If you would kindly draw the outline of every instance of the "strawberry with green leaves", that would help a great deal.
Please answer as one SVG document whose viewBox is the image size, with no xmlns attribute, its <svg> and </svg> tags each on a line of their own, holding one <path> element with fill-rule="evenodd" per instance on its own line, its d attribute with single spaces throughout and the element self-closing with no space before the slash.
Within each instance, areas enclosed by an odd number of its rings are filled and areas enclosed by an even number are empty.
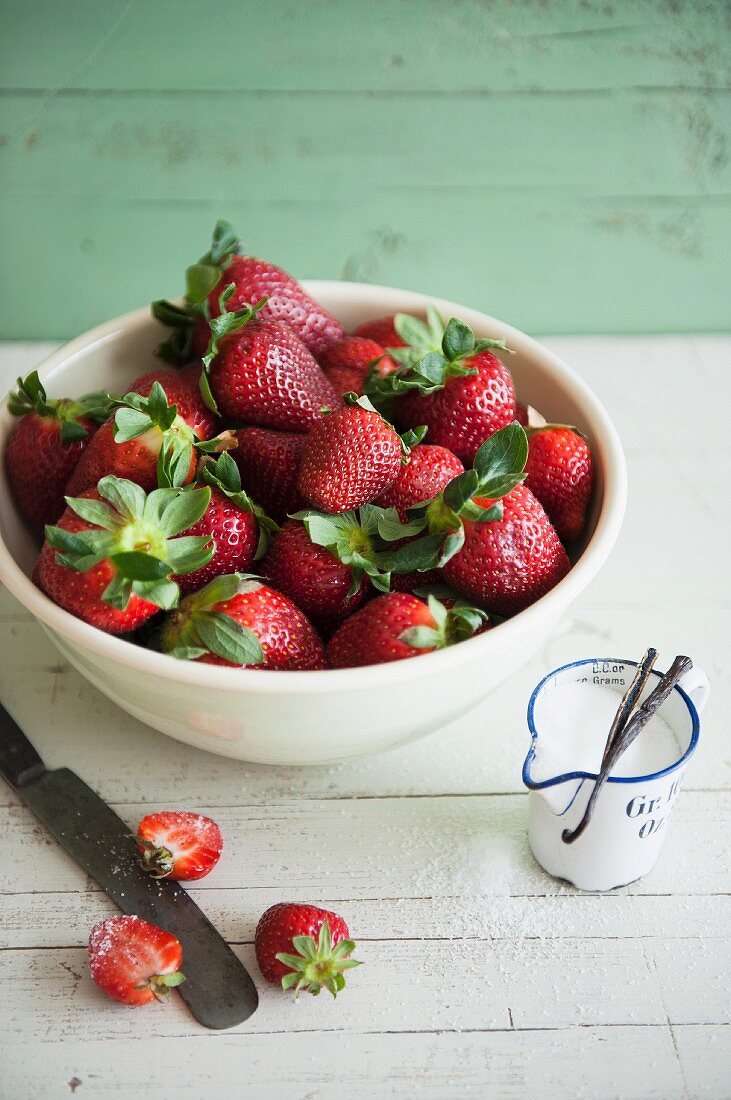
<svg viewBox="0 0 731 1100">
<path fill-rule="evenodd" d="M 424 428 L 401 437 L 373 407 L 367 398 L 357 398 L 353 393 L 345 396 L 345 406 L 325 414 L 309 433 L 305 441 L 298 481 L 299 490 L 308 502 L 320 510 L 331 513 L 349 511 L 374 500 L 395 481 L 402 463 L 410 448 L 423 438 Z"/>
<path fill-rule="evenodd" d="M 35 532 L 42 535 L 45 525 L 56 521 L 65 508 L 64 492 L 66 485 L 98 427 L 110 414 L 113 404 L 107 395 L 94 393 L 77 399 L 52 399 L 48 397 L 36 370 L 23 379 L 18 377 L 16 391 L 9 396 L 8 411 L 20 420 L 9 438 L 4 455 L 9 481 L 18 509 Z"/>
<path fill-rule="evenodd" d="M 202 568 L 212 558 L 211 538 L 184 534 L 202 517 L 210 502 L 211 490 L 206 488 L 188 490 L 158 489 L 148 495 L 134 482 L 110 476 L 101 479 L 97 489 L 88 490 L 79 498 L 67 498 L 67 508 L 56 525 L 46 527 L 46 540 L 34 569 L 33 580 L 56 604 L 88 623 L 112 634 L 134 631 L 160 610 L 176 606 L 180 593 L 175 577 Z"/>
<path fill-rule="evenodd" d="M 377 592 L 389 591 L 388 557 L 394 542 L 423 531 L 423 521 L 402 524 L 395 509 L 386 509 L 367 504 L 356 511 L 334 514 L 305 510 L 293 515 L 274 538 L 261 567 L 262 572 L 275 587 L 290 597 L 318 626 L 328 630 L 361 605 L 370 584 Z"/>
<path fill-rule="evenodd" d="M 242 482 L 254 498 L 277 523 L 283 522 L 289 514 L 303 507 L 306 503 L 299 492 L 297 484 L 305 436 L 299 433 L 278 431 L 255 427 L 250 427 L 233 432 L 236 445 L 231 454 L 241 474 Z"/>
<path fill-rule="evenodd" d="M 133 380 L 127 388 L 131 392 L 138 394 L 143 397 L 148 397 L 156 381 L 163 387 L 169 403 L 176 405 L 178 414 L 192 429 L 199 440 L 207 440 L 216 435 L 219 429 L 219 419 L 204 403 L 199 386 L 200 368 L 197 364 L 177 370 L 161 368 L 144 373 Z"/>
<path fill-rule="evenodd" d="M 318 359 L 328 379 L 339 394 L 343 396 L 350 391 L 362 396 L 368 372 L 373 371 L 377 377 L 383 377 L 397 371 L 397 363 L 388 355 L 383 347 L 374 341 L 356 336 L 345 336 L 330 345 L 319 355 Z"/>
<path fill-rule="evenodd" d="M 547 424 L 540 427 L 528 428 L 529 452 L 526 467 L 526 484 L 546 510 L 560 538 L 565 542 L 571 542 L 580 537 L 585 527 L 587 510 L 593 487 L 593 460 L 588 444 L 577 429 L 565 425 Z"/>
<path fill-rule="evenodd" d="M 254 667 L 265 670 L 312 670 L 326 668 L 322 642 L 313 626 L 300 609 L 284 595 L 252 576 L 244 574 L 234 574 L 216 578 L 201 590 L 186 597 L 162 625 L 159 640 L 162 651 L 179 658 L 232 667 Z"/>
<path fill-rule="evenodd" d="M 280 902 L 270 907 L 260 918 L 255 933 L 255 950 L 258 964 L 265 980 L 273 984 L 280 984 L 284 990 L 294 989 L 296 997 L 302 989 L 316 996 L 324 987 L 335 997 L 345 986 L 344 971 L 362 965 L 351 957 L 356 945 L 350 938 L 348 926 L 338 914 L 315 906 L 298 902 Z"/>
<path fill-rule="evenodd" d="M 231 312 L 227 305 L 233 294 L 233 283 L 221 294 L 219 315 L 210 321 L 211 338 L 202 362 L 203 368 L 200 378 L 201 393 L 208 407 L 222 416 L 241 422 L 286 430 L 306 431 L 321 418 L 323 408 L 338 404 L 338 397 L 313 355 L 290 327 L 281 321 L 261 318 L 264 301 Z"/>
<path fill-rule="evenodd" d="M 386 315 L 360 324 L 354 330 L 353 335 L 359 337 L 372 340 L 387 349 L 407 346 L 407 342 L 398 334 L 395 323 L 397 315 Z"/>
<path fill-rule="evenodd" d="M 426 323 L 405 314 L 396 315 L 395 326 L 408 346 L 389 350 L 401 365 L 397 372 L 382 378 L 371 372 L 364 391 L 377 403 L 396 398 L 393 408 L 396 421 L 408 429 L 424 423 L 428 428 L 430 443 L 446 447 L 466 463 L 471 463 L 480 445 L 496 431 L 512 422 L 515 415 L 515 392 L 509 370 L 494 353 L 492 349 L 507 350 L 503 340 L 476 339 L 471 329 L 462 321 L 453 317 L 445 327 L 437 311 L 431 308 Z"/>
<path fill-rule="evenodd" d="M 160 348 L 158 354 L 170 361 L 187 362 L 201 355 L 206 345 L 204 322 L 219 315 L 221 293 L 230 284 L 234 287 L 231 309 L 238 310 L 248 304 L 267 299 L 262 318 L 285 323 L 314 354 L 318 354 L 344 334 L 340 323 L 307 294 L 294 278 L 272 263 L 243 254 L 242 245 L 230 224 L 225 221 L 217 221 L 209 251 L 186 271 L 186 302 L 183 308 L 162 300 L 152 304 L 153 315 L 172 329 L 172 336 Z"/>
<path fill-rule="evenodd" d="M 85 451 L 66 487 L 67 494 L 73 496 L 96 485 L 103 476 L 111 475 L 133 481 L 148 492 L 159 486 L 179 486 L 193 479 L 196 465 L 194 446 L 197 441 L 193 428 L 179 415 L 176 404 L 170 405 L 165 392 L 159 382 L 154 382 L 147 398 L 131 392 L 118 400 L 115 415 L 102 425 Z"/>
<path fill-rule="evenodd" d="M 209 487 L 211 492 L 210 502 L 203 516 L 184 533 L 188 536 L 205 536 L 213 542 L 212 558 L 198 570 L 177 578 L 181 592 L 185 595 L 200 588 L 219 575 L 248 571 L 256 560 L 266 552 L 270 534 L 277 531 L 277 526 L 242 488 L 238 468 L 228 453 L 224 452 L 215 459 L 206 456 L 201 463 L 198 472 L 198 483 Z"/>
<path fill-rule="evenodd" d="M 445 581 L 462 595 L 499 614 L 512 615 L 529 606 L 556 585 L 568 571 L 570 563 L 557 534 L 543 508 L 523 482 L 529 449 L 525 430 L 516 421 L 490 438 L 479 448 L 472 468 L 455 478 L 428 506 L 413 510 L 426 521 L 427 533 L 402 547 L 390 562 L 395 573 L 442 568 Z"/>
<path fill-rule="evenodd" d="M 408 509 L 430 501 L 455 477 L 464 471 L 464 467 L 459 458 L 445 447 L 422 443 L 413 447 L 403 463 L 394 482 L 382 493 L 377 502 L 383 508 L 395 508 L 403 522 L 407 520 Z"/>
<path fill-rule="evenodd" d="M 451 645 L 470 637 L 484 626 L 489 618 L 484 611 L 458 600 L 449 609 L 434 596 L 430 595 L 426 602 L 409 593 L 393 592 L 378 597 L 347 618 L 331 638 L 327 647 L 328 660 L 333 668 L 345 668 L 384 663 L 411 658 Z"/>
</svg>

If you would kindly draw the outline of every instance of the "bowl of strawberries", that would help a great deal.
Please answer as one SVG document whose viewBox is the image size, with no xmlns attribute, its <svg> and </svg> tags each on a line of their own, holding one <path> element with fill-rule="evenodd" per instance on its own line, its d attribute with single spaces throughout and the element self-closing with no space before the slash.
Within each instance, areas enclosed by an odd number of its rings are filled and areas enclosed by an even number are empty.
<svg viewBox="0 0 731 1100">
<path fill-rule="evenodd" d="M 98 689 L 136 718 L 181 741 L 238 759 L 275 764 L 317 764 L 380 751 L 432 731 L 472 708 L 539 648 L 563 612 L 602 567 L 620 531 L 626 500 L 626 470 L 619 436 L 601 403 L 573 371 L 539 343 L 489 315 L 422 294 L 374 285 L 297 280 L 272 264 L 246 255 L 228 223 L 219 222 L 207 254 L 187 269 L 184 299 L 161 301 L 95 328 L 54 353 L 10 394 L 0 422 L 0 578 L 39 622 L 63 655 Z"/>
</svg>

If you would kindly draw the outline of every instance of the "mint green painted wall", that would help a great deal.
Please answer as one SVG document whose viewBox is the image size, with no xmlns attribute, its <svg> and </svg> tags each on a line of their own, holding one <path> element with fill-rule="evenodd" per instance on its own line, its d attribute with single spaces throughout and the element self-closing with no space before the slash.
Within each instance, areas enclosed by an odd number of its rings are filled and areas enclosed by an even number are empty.
<svg viewBox="0 0 731 1100">
<path fill-rule="evenodd" d="M 66 337 L 120 312 L 181 289 L 183 267 L 205 249 L 211 225 L 221 215 L 233 221 L 250 249 L 304 276 L 359 279 L 419 289 L 485 309 L 532 331 L 669 331 L 729 328 L 728 254 L 731 231 L 729 49 L 731 8 L 721 0 L 582 0 L 271 0 L 267 3 L 236 0 L 4 0 L 0 22 L 1 337 Z"/>
</svg>

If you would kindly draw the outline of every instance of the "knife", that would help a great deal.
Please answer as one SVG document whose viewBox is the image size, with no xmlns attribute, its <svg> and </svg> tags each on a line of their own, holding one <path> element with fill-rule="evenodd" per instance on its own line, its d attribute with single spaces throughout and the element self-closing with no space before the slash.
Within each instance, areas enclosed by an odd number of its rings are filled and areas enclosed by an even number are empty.
<svg viewBox="0 0 731 1100">
<path fill-rule="evenodd" d="M 136 915 L 160 926 L 180 939 L 183 949 L 183 968 L 186 980 L 177 990 L 196 1019 L 208 1029 L 230 1028 L 248 1019 L 257 1009 L 258 995 L 252 979 L 233 951 L 179 883 L 170 879 L 154 879 L 139 866 L 129 827 L 70 769 L 47 770 L 39 754 L 6 709 L 0 703 L 0 773 L 69 854 L 87 872 L 126 915 Z"/>
</svg>

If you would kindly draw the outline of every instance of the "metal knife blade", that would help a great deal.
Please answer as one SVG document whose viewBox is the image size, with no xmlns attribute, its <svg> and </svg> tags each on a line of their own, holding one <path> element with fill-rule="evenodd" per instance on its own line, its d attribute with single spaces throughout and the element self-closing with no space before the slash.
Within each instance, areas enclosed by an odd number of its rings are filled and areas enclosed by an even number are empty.
<svg viewBox="0 0 731 1100">
<path fill-rule="evenodd" d="M 211 1029 L 230 1028 L 248 1019 L 258 1007 L 258 996 L 255 985 L 237 956 L 179 883 L 168 879 L 155 880 L 139 867 L 129 828 L 105 802 L 73 772 L 65 768 L 47 771 L 26 737 L 0 704 L 0 771 L 72 858 L 97 882 L 124 913 L 137 915 L 164 928 L 179 939 L 183 947 L 183 971 L 187 979 L 177 990 L 199 1022 Z M 13 766 L 18 759 L 18 734 L 23 740 L 23 768 Z M 28 766 L 31 753 L 37 762 Z"/>
</svg>

